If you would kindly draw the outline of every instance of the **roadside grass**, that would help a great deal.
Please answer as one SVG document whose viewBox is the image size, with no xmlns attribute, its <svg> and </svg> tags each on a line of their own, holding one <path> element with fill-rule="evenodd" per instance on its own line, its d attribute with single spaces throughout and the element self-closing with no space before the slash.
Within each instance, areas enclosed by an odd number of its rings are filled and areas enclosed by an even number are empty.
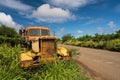
<svg viewBox="0 0 120 80">
<path fill-rule="evenodd" d="M 97 42 L 92 40 L 86 41 L 81 41 L 77 40 L 73 41 L 74 40 L 69 40 L 63 43 L 63 44 L 76 46 L 85 47 L 91 48 L 102 49 L 106 49 L 107 50 L 120 52 L 120 38 L 116 39 L 114 39 L 106 41 L 99 41 Z"/>
<path fill-rule="evenodd" d="M 71 57 L 75 55 L 79 55 L 80 53 L 77 52 L 77 49 L 70 48 L 69 50 L 68 48 L 68 52 L 70 56 Z"/>
<path fill-rule="evenodd" d="M 56 60 L 50 63 L 46 64 L 42 64 L 38 67 L 30 67 L 26 69 L 24 69 L 20 67 L 19 56 L 20 47 L 18 46 L 13 47 L 9 47 L 6 45 L 0 45 L 0 80 L 88 80 L 90 79 L 86 77 L 82 72 L 80 67 L 72 60 L 67 61 L 61 60 Z"/>
</svg>

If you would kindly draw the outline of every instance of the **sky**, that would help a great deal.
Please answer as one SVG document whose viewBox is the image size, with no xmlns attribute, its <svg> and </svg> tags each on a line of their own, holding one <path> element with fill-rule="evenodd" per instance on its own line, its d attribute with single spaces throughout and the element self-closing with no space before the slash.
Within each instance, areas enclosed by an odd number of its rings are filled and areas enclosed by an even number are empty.
<svg viewBox="0 0 120 80">
<path fill-rule="evenodd" d="M 42 26 L 47 27 L 51 29 L 51 33 L 52 35 L 55 31 L 57 36 L 59 38 L 60 38 L 64 35 L 69 33 L 76 37 L 82 36 L 87 34 L 88 35 L 94 35 L 95 33 L 104 34 L 114 33 L 115 31 L 120 29 L 120 0 L 0 0 L 0 25 L 4 25 L 15 28 L 18 31 L 21 26 L 25 27 L 25 28 L 29 26 Z"/>
</svg>

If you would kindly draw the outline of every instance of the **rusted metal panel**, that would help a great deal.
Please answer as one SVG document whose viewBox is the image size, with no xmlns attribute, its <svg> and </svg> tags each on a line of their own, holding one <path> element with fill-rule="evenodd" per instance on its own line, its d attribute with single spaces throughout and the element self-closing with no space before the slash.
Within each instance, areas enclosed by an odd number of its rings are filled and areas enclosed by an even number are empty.
<svg viewBox="0 0 120 80">
<path fill-rule="evenodd" d="M 42 53 L 49 54 L 49 55 L 53 55 L 55 52 L 55 46 L 54 48 L 55 40 L 53 39 L 43 39 L 42 42 Z"/>
<path fill-rule="evenodd" d="M 39 40 L 36 40 L 32 41 L 32 48 L 33 52 L 37 52 L 35 53 L 39 52 Z"/>
</svg>

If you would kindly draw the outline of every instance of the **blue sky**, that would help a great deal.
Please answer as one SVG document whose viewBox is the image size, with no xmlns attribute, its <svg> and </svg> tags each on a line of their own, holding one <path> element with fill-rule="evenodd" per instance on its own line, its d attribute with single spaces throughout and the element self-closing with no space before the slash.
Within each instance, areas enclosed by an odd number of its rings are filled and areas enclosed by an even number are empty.
<svg viewBox="0 0 120 80">
<path fill-rule="evenodd" d="M 87 34 L 89 35 L 93 35 L 96 33 L 103 34 L 112 33 L 119 29 L 120 29 L 120 0 L 0 0 L 0 25 L 6 25 L 12 27 L 14 27 L 17 31 L 21 26 L 25 27 L 30 26 L 43 26 L 48 27 L 51 29 L 51 33 L 56 32 L 57 37 L 60 37 L 64 35 L 65 34 L 70 33 L 74 36 L 77 37 L 82 36 Z"/>
</svg>

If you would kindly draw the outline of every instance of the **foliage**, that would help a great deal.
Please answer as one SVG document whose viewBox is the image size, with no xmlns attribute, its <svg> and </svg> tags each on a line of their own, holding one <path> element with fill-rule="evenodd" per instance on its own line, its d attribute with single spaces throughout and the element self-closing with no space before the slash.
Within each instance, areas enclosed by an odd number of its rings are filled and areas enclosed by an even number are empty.
<svg viewBox="0 0 120 80">
<path fill-rule="evenodd" d="M 0 36 L 9 37 L 14 37 L 18 36 L 18 34 L 15 30 L 14 28 L 8 27 L 4 25 L 3 25 L 1 26 L 0 27 Z"/>
<path fill-rule="evenodd" d="M 19 46 L 11 47 L 7 47 L 7 45 L 1 45 L 0 48 L 0 80 L 90 80 L 85 76 L 83 75 L 81 70 L 79 66 L 78 68 L 78 64 L 77 66 L 76 63 L 72 60 L 68 61 L 58 60 L 54 61 L 51 63 L 45 64 L 41 64 L 41 66 L 37 67 L 32 67 L 25 69 L 24 69 L 20 67 L 19 56 L 20 47 Z"/>
<path fill-rule="evenodd" d="M 68 49 L 69 56 L 72 57 L 74 55 L 79 55 L 79 52 L 78 54 L 76 49 Z"/>
<path fill-rule="evenodd" d="M 95 46 L 95 42 L 91 41 L 88 41 L 84 42 L 80 45 L 84 47 L 89 47 L 94 48 Z"/>
<path fill-rule="evenodd" d="M 64 40 L 63 38 L 62 41 L 63 43 L 69 45 L 73 45 L 85 47 L 96 48 L 102 49 L 106 49 L 116 51 L 120 51 L 120 44 L 119 46 L 120 42 L 119 39 L 120 41 L 120 30 L 119 30 L 117 31 L 115 32 L 117 33 L 107 34 L 103 34 L 101 35 L 97 33 L 93 36 L 87 35 L 81 37 L 75 38 L 74 39 L 73 35 L 71 39 Z"/>
<path fill-rule="evenodd" d="M 63 36 L 62 39 L 63 44 L 66 40 L 67 41 L 73 39 L 73 36 L 71 34 L 67 34 Z"/>
<path fill-rule="evenodd" d="M 85 41 L 83 42 L 87 41 L 92 40 L 92 36 L 88 35 L 84 35 L 86 36 L 79 37 L 78 40 L 81 41 Z"/>
<path fill-rule="evenodd" d="M 14 47 L 14 46 L 19 44 L 20 42 L 20 38 L 13 38 L 0 36 L 0 44 L 6 44 Z"/>
<path fill-rule="evenodd" d="M 15 30 L 14 28 L 8 27 L 3 25 L 1 26 L 0 27 L 0 44 L 5 44 L 3 43 L 7 44 L 6 43 L 11 46 L 15 46 L 15 45 L 19 44 L 20 40 L 18 34 Z"/>
<path fill-rule="evenodd" d="M 120 51 L 120 39 L 113 39 L 115 40 L 108 41 L 106 45 L 106 48 L 109 50 Z"/>
<path fill-rule="evenodd" d="M 69 39 L 71 40 L 66 40 L 68 41 L 64 42 L 64 44 L 73 45 L 74 45 L 73 41 L 74 42 L 76 41 L 73 39 Z"/>
<path fill-rule="evenodd" d="M 61 44 L 62 42 L 60 38 L 57 38 L 56 41 L 57 43 Z"/>
</svg>

